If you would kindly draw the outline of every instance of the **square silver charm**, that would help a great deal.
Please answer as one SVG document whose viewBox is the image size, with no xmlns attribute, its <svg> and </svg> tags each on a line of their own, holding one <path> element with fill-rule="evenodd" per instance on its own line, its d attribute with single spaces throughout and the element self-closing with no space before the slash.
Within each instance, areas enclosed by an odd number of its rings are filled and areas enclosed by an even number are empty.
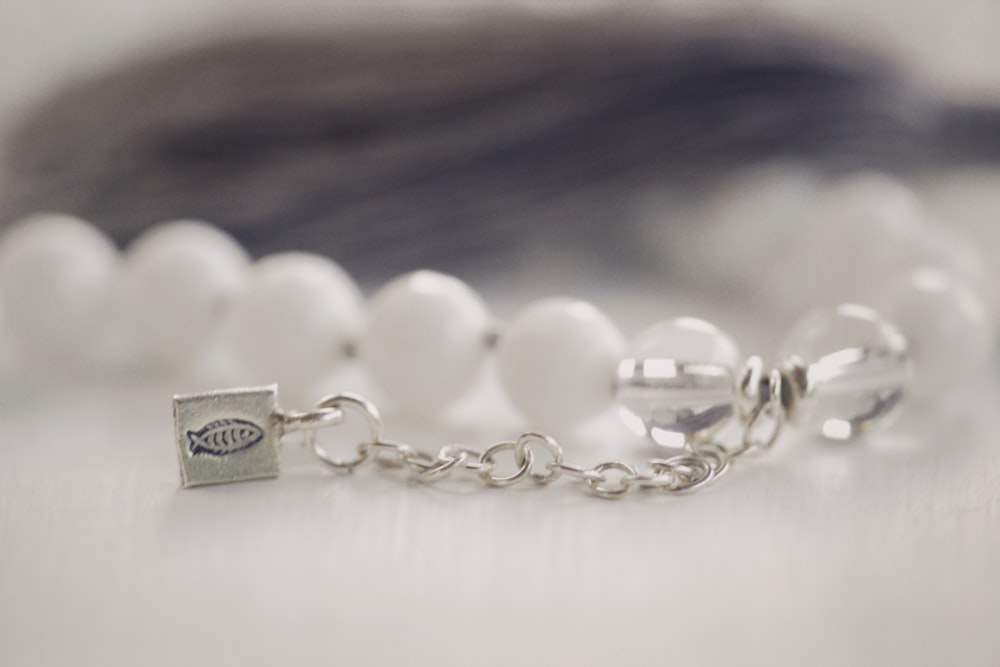
<svg viewBox="0 0 1000 667">
<path fill-rule="evenodd" d="M 281 435 L 277 407 L 277 386 L 272 386 L 216 391 L 199 394 L 175 396 L 173 400 L 176 443 L 180 463 L 182 487 L 186 487 L 277 477 L 279 473 L 278 441 Z"/>
</svg>

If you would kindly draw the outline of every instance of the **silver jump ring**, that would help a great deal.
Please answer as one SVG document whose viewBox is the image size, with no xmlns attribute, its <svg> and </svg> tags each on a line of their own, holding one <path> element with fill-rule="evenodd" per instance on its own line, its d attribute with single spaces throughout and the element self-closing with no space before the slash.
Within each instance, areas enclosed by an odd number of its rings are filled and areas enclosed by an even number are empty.
<svg viewBox="0 0 1000 667">
<path fill-rule="evenodd" d="M 563 462 L 558 463 L 554 462 L 549 462 L 546 467 L 553 471 L 557 471 L 562 475 L 578 480 L 590 483 L 595 481 L 599 482 L 604 479 L 601 474 L 583 466 L 571 464 Z"/>
<path fill-rule="evenodd" d="M 440 459 L 422 450 L 417 450 L 412 448 L 408 448 L 407 452 L 400 454 L 404 464 L 409 465 L 411 469 L 415 470 L 419 473 L 436 465 Z"/>
<path fill-rule="evenodd" d="M 360 447 L 364 449 L 368 455 L 375 463 L 388 468 L 399 468 L 409 464 L 418 456 L 418 452 L 407 444 L 384 440 L 362 443 Z"/>
<path fill-rule="evenodd" d="M 314 429 L 306 432 L 314 453 L 321 461 L 337 470 L 351 472 L 356 467 L 366 461 L 369 456 L 369 444 L 380 442 L 382 437 L 382 423 L 377 409 L 371 402 L 360 396 L 346 393 L 324 398 L 316 405 L 316 410 L 333 409 L 343 412 L 352 411 L 360 414 L 365 419 L 369 432 L 369 438 L 359 443 L 357 447 L 357 454 L 353 459 L 347 460 L 335 459 L 317 442 Z"/>
<path fill-rule="evenodd" d="M 534 455 L 530 449 L 519 448 L 516 441 L 502 441 L 491 446 L 484 451 L 480 458 L 480 464 L 488 467 L 479 473 L 480 478 L 488 485 L 498 487 L 506 487 L 516 483 L 528 475 L 534 462 Z M 495 454 L 508 450 L 513 452 L 515 460 L 518 464 L 517 470 L 509 475 L 499 476 L 493 474 L 495 463 Z"/>
<path fill-rule="evenodd" d="M 668 460 L 672 471 L 677 476 L 677 483 L 670 487 L 666 492 L 677 494 L 694 491 L 708 484 L 717 477 L 715 470 L 705 458 L 693 455 L 682 455 Z"/>
<path fill-rule="evenodd" d="M 444 457 L 440 455 L 429 465 L 420 467 L 417 478 L 421 482 L 431 482 L 450 475 L 456 467 L 464 465 L 469 455 L 463 451 L 459 451 L 455 456 Z"/>
<path fill-rule="evenodd" d="M 764 362 L 760 356 L 754 355 L 747 359 L 738 379 L 737 388 L 739 415 L 744 420 L 749 420 L 752 412 L 760 403 L 760 388 L 764 373 Z"/>
<path fill-rule="evenodd" d="M 606 499 L 616 499 L 628 492 L 633 481 L 639 477 L 637 470 L 632 466 L 626 463 L 618 461 L 611 461 L 597 465 L 592 469 L 601 477 L 588 480 L 589 489 L 595 496 Z M 616 470 L 625 474 L 616 486 L 610 486 L 603 473 L 609 470 Z"/>
<path fill-rule="evenodd" d="M 453 444 L 442 447 L 439 453 L 439 458 L 453 458 L 463 454 L 466 455 L 461 465 L 463 469 L 477 474 L 493 470 L 495 466 L 495 462 L 486 464 L 481 461 L 482 455 L 479 451 L 471 448 L 456 444 Z"/>
<path fill-rule="evenodd" d="M 631 483 L 641 489 L 664 493 L 669 493 L 676 484 L 678 479 L 676 474 L 670 469 L 666 468 L 657 469 L 650 475 L 639 474 Z"/>
<path fill-rule="evenodd" d="M 561 473 L 560 466 L 563 462 L 563 451 L 560 445 L 551 437 L 541 433 L 532 432 L 523 434 L 517 439 L 516 446 L 521 451 L 529 450 L 535 443 L 539 444 L 550 454 L 551 460 L 546 465 L 547 473 L 531 472 L 529 476 L 535 484 L 544 485 L 550 484 L 560 477 Z"/>
<path fill-rule="evenodd" d="M 709 465 L 713 468 L 713 478 L 718 478 L 725 474 L 730 469 L 731 463 L 731 456 L 721 444 L 713 442 L 706 442 L 695 446 L 694 450 L 697 455 L 708 460 Z"/>
<path fill-rule="evenodd" d="M 779 370 L 773 369 L 769 376 L 769 394 L 766 401 L 760 401 L 748 415 L 744 429 L 740 446 L 732 455 L 736 456 L 769 449 L 774 445 L 783 429 L 785 418 L 785 414 L 782 404 L 782 393 L 784 378 Z M 763 416 L 770 417 L 772 421 L 770 432 L 763 438 L 754 438 L 754 429 Z"/>
</svg>

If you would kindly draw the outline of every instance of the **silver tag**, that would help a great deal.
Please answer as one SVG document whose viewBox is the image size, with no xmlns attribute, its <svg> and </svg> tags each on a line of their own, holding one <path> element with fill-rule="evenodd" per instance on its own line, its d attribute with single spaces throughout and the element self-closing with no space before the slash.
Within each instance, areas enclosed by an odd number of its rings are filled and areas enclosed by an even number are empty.
<svg viewBox="0 0 1000 667">
<path fill-rule="evenodd" d="M 281 426 L 277 403 L 277 386 L 272 386 L 216 391 L 198 394 L 175 396 L 173 400 L 176 443 L 180 462 L 182 487 L 234 482 L 277 477 L 279 473 L 278 443 L 281 433 Z"/>
</svg>

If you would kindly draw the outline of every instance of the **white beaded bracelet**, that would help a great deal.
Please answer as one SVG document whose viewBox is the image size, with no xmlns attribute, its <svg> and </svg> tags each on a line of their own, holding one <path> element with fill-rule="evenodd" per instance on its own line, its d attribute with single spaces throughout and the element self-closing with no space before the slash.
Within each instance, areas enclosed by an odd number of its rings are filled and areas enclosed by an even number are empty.
<svg viewBox="0 0 1000 667">
<path fill-rule="evenodd" d="M 278 476 L 280 444 L 285 434 L 301 430 L 321 461 L 338 470 L 349 471 L 369 460 L 410 469 L 420 481 L 433 481 L 466 470 L 491 486 L 507 486 L 525 480 L 547 485 L 562 476 L 579 479 L 598 497 L 616 498 L 635 488 L 681 494 L 715 481 L 741 456 L 770 449 L 787 423 L 804 425 L 838 441 L 890 424 L 898 414 L 913 377 L 911 357 L 933 369 L 935 386 L 952 388 L 962 379 L 944 375 L 981 365 L 993 352 L 993 328 L 981 298 L 961 280 L 939 268 L 917 267 L 896 284 L 889 310 L 915 329 L 904 334 L 869 307 L 851 304 L 811 312 L 792 329 L 771 368 L 758 355 L 743 359 L 735 342 L 712 324 L 687 316 L 653 325 L 627 344 L 614 323 L 594 306 L 579 300 L 553 299 L 532 303 L 499 334 L 481 297 L 459 279 L 423 270 L 394 279 L 371 298 L 366 315 L 361 291 L 341 268 L 326 258 L 303 253 L 277 254 L 254 263 L 231 237 L 203 223 L 184 221 L 155 227 L 135 241 L 120 261 L 112 243 L 88 223 L 62 215 L 37 215 L 14 225 L 0 242 L 0 283 L 9 333 L 38 358 L 61 364 L 123 364 L 169 369 L 199 355 L 223 355 L 220 340 L 259 376 L 299 388 L 309 386 L 345 357 L 359 355 L 373 379 L 400 410 L 436 413 L 465 395 L 477 381 L 492 350 L 504 393 L 535 430 L 480 451 L 450 444 L 431 454 L 383 438 L 380 412 L 366 399 L 349 393 L 327 397 L 306 413 L 278 407 L 276 385 L 175 396 L 176 441 L 184 487 Z M 563 449 L 548 433 L 561 434 L 616 405 L 626 425 L 664 450 L 641 469 L 618 460 L 584 467 L 566 462 Z M 317 442 L 316 431 L 361 416 L 369 432 L 345 460 L 333 456 Z M 960 364 L 934 363 L 944 346 L 960 351 Z M 508 452 L 510 469 L 501 473 L 499 460 Z"/>
</svg>

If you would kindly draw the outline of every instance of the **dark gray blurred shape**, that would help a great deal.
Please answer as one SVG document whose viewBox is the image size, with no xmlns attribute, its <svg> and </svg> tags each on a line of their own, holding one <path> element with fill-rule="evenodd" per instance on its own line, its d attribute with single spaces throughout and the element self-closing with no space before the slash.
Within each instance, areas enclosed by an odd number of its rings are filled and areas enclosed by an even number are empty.
<svg viewBox="0 0 1000 667">
<path fill-rule="evenodd" d="M 535 237 L 564 238 L 567 247 L 592 247 L 605 255 L 626 253 L 627 226 L 636 195 L 649 186 L 675 185 L 687 190 L 751 161 L 783 156 L 804 159 L 826 169 L 865 167 L 912 169 L 945 160 L 995 160 L 1000 154 L 1000 122 L 996 110 L 955 110 L 921 94 L 885 63 L 810 35 L 749 22 L 695 24 L 647 17 L 609 16 L 572 20 L 486 15 L 444 26 L 384 26 L 327 34 L 261 35 L 138 63 L 62 92 L 40 108 L 14 133 L 5 161 L 1 220 L 37 210 L 63 210 L 94 220 L 123 242 L 153 222 L 180 217 L 204 218 L 232 231 L 255 253 L 303 247 L 329 254 L 363 277 L 380 277 L 420 263 L 450 268 L 470 261 L 500 264 Z"/>
</svg>

